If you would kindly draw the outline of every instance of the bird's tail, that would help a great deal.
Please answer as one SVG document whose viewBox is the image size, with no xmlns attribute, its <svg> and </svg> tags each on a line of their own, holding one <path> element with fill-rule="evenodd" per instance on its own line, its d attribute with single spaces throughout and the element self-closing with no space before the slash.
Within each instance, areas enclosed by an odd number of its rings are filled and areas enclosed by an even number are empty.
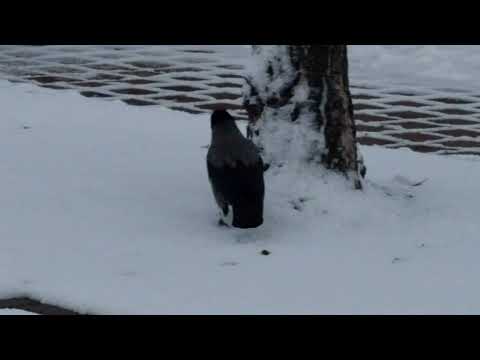
<svg viewBox="0 0 480 360">
<path fill-rule="evenodd" d="M 233 219 L 232 226 L 239 228 L 255 228 L 263 224 L 263 206 L 262 202 L 257 204 L 241 204 L 233 207 Z"/>
</svg>

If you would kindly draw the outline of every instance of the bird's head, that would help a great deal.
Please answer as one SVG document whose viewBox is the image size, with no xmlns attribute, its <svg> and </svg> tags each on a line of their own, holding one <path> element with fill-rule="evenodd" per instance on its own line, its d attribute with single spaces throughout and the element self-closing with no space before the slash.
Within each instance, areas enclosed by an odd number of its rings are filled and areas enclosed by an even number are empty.
<svg viewBox="0 0 480 360">
<path fill-rule="evenodd" d="M 234 118 L 224 109 L 220 109 L 222 110 L 216 110 L 212 113 L 211 118 L 211 128 L 213 129 L 219 125 L 227 123 L 234 121 Z"/>
</svg>

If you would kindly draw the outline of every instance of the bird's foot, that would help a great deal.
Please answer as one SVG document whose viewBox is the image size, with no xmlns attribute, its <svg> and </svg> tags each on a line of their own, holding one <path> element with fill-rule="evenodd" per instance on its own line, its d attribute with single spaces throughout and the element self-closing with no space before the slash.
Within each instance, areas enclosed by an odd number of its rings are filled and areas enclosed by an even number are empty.
<svg viewBox="0 0 480 360">
<path fill-rule="evenodd" d="M 229 227 L 230 226 L 226 223 L 225 223 L 223 219 L 219 219 L 218 221 L 218 225 L 221 226 Z"/>
<path fill-rule="evenodd" d="M 219 212 L 219 216 L 218 225 L 221 226 L 231 227 L 231 225 L 233 221 L 233 210 L 231 206 L 227 206 L 227 207 Z"/>
</svg>

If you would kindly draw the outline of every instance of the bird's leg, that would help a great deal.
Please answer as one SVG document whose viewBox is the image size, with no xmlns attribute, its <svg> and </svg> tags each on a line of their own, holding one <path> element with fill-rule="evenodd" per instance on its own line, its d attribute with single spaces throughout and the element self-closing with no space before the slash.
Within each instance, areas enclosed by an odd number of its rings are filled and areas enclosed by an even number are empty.
<svg viewBox="0 0 480 360">
<path fill-rule="evenodd" d="M 224 226 L 228 227 L 228 225 L 223 221 L 224 220 L 220 218 L 218 221 L 218 225 L 220 226 Z"/>
<path fill-rule="evenodd" d="M 218 224 L 221 226 L 225 226 L 229 227 L 232 225 L 233 219 L 233 210 L 230 205 L 225 204 L 223 208 L 219 213 L 220 218 Z"/>
</svg>

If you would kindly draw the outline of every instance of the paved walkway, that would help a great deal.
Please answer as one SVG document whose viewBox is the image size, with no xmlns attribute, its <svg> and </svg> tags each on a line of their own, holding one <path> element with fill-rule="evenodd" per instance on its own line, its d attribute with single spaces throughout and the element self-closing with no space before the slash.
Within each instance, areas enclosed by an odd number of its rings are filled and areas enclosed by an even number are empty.
<svg viewBox="0 0 480 360">
<path fill-rule="evenodd" d="M 249 55 L 249 50 L 241 46 L 10 46 L 0 46 L 0 78 L 16 81 L 30 81 L 44 87 L 56 89 L 74 89 L 88 97 L 98 97 L 106 100 L 119 99 L 130 105 L 145 106 L 159 104 L 173 109 L 196 113 L 208 112 L 220 105 L 230 109 L 238 118 L 247 118 L 240 105 L 244 58 Z M 417 151 L 447 154 L 480 154 L 480 92 L 424 89 L 404 87 L 377 88 L 358 84 L 353 79 L 351 88 L 354 102 L 359 141 L 363 144 L 376 144 L 391 148 L 408 147 Z"/>
<path fill-rule="evenodd" d="M 243 59 L 249 55 L 249 50 L 240 46 L 17 46 L 0 46 L 0 78 L 15 81 L 29 81 L 44 87 L 56 89 L 73 89 L 88 97 L 97 97 L 106 100 L 118 99 L 134 106 L 162 105 L 173 109 L 196 113 L 210 112 L 216 106 L 224 106 L 240 118 L 247 118 L 240 104 L 240 98 L 244 75 Z M 391 148 L 408 147 L 416 151 L 446 154 L 480 154 L 480 92 L 400 87 L 380 88 L 356 83 L 353 79 L 351 84 L 359 141 L 363 144 L 376 144 Z M 18 298 L 0 300 L 0 308 L 12 307 L 44 314 L 75 314 L 71 311 L 40 303 L 31 299 Z"/>
</svg>

